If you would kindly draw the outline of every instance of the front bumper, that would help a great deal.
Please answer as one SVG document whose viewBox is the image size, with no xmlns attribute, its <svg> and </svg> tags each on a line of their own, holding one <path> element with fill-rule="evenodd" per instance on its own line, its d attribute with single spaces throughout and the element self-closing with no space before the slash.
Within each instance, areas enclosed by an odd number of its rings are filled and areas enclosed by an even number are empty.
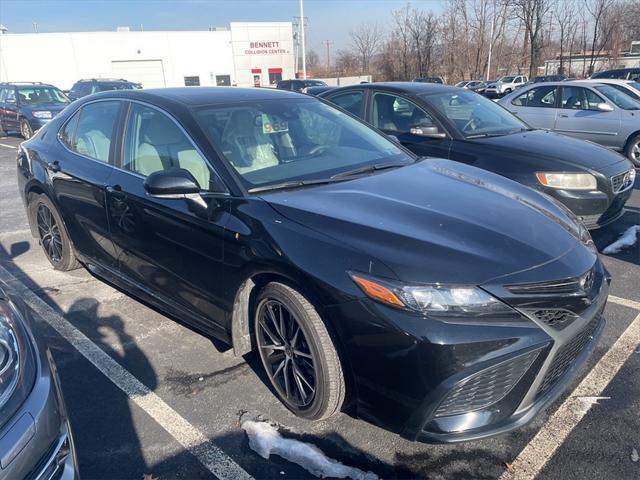
<svg viewBox="0 0 640 480">
<path fill-rule="evenodd" d="M 619 218 L 625 213 L 624 206 L 631 196 L 633 188 L 629 188 L 619 193 L 613 193 L 609 185 L 604 184 L 599 186 L 599 190 L 593 191 L 586 191 L 566 190 L 542 187 L 537 187 L 542 191 L 560 202 L 570 209 L 574 214 L 580 218 L 587 228 L 591 230 L 603 227 L 613 222 Z M 608 176 L 606 182 L 611 181 Z"/>
<path fill-rule="evenodd" d="M 35 382 L 29 396 L 0 430 L 0 480 L 24 479 L 29 480 L 74 480 L 79 478 L 74 444 L 54 363 L 49 350 L 31 335 L 35 347 L 38 366 Z M 23 306 L 20 313 L 24 316 L 28 315 Z"/>
<path fill-rule="evenodd" d="M 485 89 L 483 95 L 489 98 L 500 98 L 504 96 L 505 94 L 495 89 Z"/>
<path fill-rule="evenodd" d="M 528 307 L 563 309 L 585 304 L 588 300 L 562 295 L 525 296 L 510 294 L 501 286 L 521 278 L 500 279 L 500 283 L 482 287 L 520 311 L 530 321 L 510 324 L 456 324 L 418 317 L 366 300 L 333 307 L 333 314 L 345 317 L 341 328 L 350 327 L 348 351 L 356 391 L 357 415 L 412 440 L 435 443 L 447 443 L 474 440 L 503 433 L 526 424 L 563 392 L 589 356 L 603 328 L 602 314 L 608 294 L 609 278 L 600 261 L 584 248 L 576 248 L 559 261 L 522 274 L 525 281 L 532 282 L 555 277 L 550 275 L 565 268 L 581 274 L 593 267 L 595 280 L 588 298 L 589 307 L 582 310 L 561 330 L 544 322 L 530 312 Z"/>
</svg>

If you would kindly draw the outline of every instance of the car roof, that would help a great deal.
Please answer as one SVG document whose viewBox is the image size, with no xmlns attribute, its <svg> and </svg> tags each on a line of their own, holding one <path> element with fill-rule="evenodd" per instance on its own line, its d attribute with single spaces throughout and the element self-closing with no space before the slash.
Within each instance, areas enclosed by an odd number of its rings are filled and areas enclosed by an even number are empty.
<svg viewBox="0 0 640 480">
<path fill-rule="evenodd" d="M 119 98 L 146 101 L 152 103 L 194 106 L 251 101 L 292 98 L 292 99 L 311 98 L 299 93 L 271 88 L 249 88 L 227 87 L 177 87 L 173 88 L 165 88 L 134 90 L 116 90 L 98 93 L 87 98 Z"/>
<path fill-rule="evenodd" d="M 634 82 L 633 80 L 623 79 L 616 79 L 600 78 L 596 78 L 594 79 L 589 79 L 581 80 L 581 82 L 595 83 L 612 84 L 624 85 L 628 85 Z"/>
<path fill-rule="evenodd" d="M 454 90 L 459 91 L 456 87 L 434 83 L 412 82 L 376 82 L 372 83 L 357 84 L 343 87 L 330 91 L 335 92 L 340 90 L 355 89 L 373 89 L 387 91 L 397 93 L 407 93 L 415 95 L 426 93 L 432 93 L 449 91 Z"/>
<path fill-rule="evenodd" d="M 49 87 L 58 88 L 53 85 L 40 82 L 1 82 L 0 86 L 29 87 Z"/>
</svg>

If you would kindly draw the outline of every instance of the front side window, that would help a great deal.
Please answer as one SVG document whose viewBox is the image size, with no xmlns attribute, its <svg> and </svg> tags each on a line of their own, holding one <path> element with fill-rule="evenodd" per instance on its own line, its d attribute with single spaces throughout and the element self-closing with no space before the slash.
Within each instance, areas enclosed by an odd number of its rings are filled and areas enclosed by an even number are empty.
<svg viewBox="0 0 640 480">
<path fill-rule="evenodd" d="M 315 99 L 303 97 L 299 99 L 272 100 L 223 106 L 201 107 L 195 110 L 197 120 L 212 142 L 219 147 L 227 161 L 239 175 L 248 189 L 291 181 L 321 179 L 362 166 L 375 165 L 389 161 L 412 163 L 414 159 L 388 139 L 352 117 Z"/>
<path fill-rule="evenodd" d="M 625 110 L 640 110 L 640 102 L 632 96 L 632 92 L 629 91 L 618 85 L 617 87 L 612 85 L 603 85 L 601 86 L 596 86 L 595 89 L 606 97 L 618 107 Z"/>
<path fill-rule="evenodd" d="M 383 130 L 402 133 L 408 133 L 412 127 L 423 126 L 435 126 L 433 119 L 429 114 L 415 104 L 399 96 L 388 94 L 377 93 L 374 95 L 372 116 L 374 126 Z"/>
<path fill-rule="evenodd" d="M 18 93 L 18 97 L 21 105 L 32 105 L 55 104 L 64 104 L 69 103 L 68 99 L 61 91 L 56 88 L 50 87 L 32 87 L 28 88 L 21 88 L 17 89 Z"/>
<path fill-rule="evenodd" d="M 501 77 L 499 81 L 505 83 L 513 83 L 515 77 L 511 76 L 503 76 L 505 77 Z"/>
<path fill-rule="evenodd" d="M 527 130 L 528 126 L 515 116 L 494 102 L 472 92 L 462 90 L 458 91 L 423 95 L 422 98 L 434 109 L 447 119 L 458 131 L 461 135 L 468 139 L 491 136 L 500 136 Z"/>
<path fill-rule="evenodd" d="M 206 162 L 177 124 L 165 114 L 155 109 L 138 104 L 132 104 L 126 128 L 124 157 L 122 168 L 146 177 L 155 172 L 179 168 L 189 171 L 202 190 L 210 190 L 210 170 Z"/>
<path fill-rule="evenodd" d="M 581 87 L 562 87 L 562 93 L 561 106 L 563 109 L 584 110 L 590 110 L 597 111 L 599 104 L 605 101 L 598 95 L 589 89 Z"/>
<path fill-rule="evenodd" d="M 73 116 L 78 116 L 77 125 L 73 139 L 68 145 L 72 150 L 82 155 L 107 164 L 109 161 L 111 147 L 114 136 L 114 127 L 120 110 L 121 102 L 117 101 L 105 101 L 101 102 L 91 103 L 81 108 L 80 112 Z M 69 122 L 68 125 L 74 122 Z"/>
<path fill-rule="evenodd" d="M 79 112 L 76 112 L 67 122 L 61 130 L 59 136 L 60 139 L 69 149 L 74 150 L 76 149 L 75 144 L 75 131 L 79 115 Z"/>
<path fill-rule="evenodd" d="M 540 87 L 532 88 L 523 93 L 512 100 L 512 104 L 516 106 L 548 108 L 554 108 L 556 99 L 556 86 L 544 86 Z"/>
<path fill-rule="evenodd" d="M 331 97 L 328 99 L 333 103 L 347 111 L 357 116 L 361 116 L 362 111 L 363 95 L 363 91 L 355 91 L 353 92 L 342 93 Z"/>
</svg>

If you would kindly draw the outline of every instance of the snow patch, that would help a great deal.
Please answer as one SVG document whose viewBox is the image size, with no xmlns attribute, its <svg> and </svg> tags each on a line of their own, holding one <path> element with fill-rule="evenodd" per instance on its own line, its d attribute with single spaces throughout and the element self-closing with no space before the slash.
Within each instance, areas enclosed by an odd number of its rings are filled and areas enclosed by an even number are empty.
<svg viewBox="0 0 640 480">
<path fill-rule="evenodd" d="M 640 225 L 636 225 L 630 227 L 621 235 L 619 239 L 605 248 L 601 253 L 608 254 L 614 254 L 625 248 L 631 247 L 635 244 L 637 239 L 637 235 L 640 234 Z"/>
<path fill-rule="evenodd" d="M 371 472 L 365 472 L 357 468 L 346 466 L 339 462 L 328 457 L 318 448 L 311 444 L 302 442 L 298 440 L 285 438 L 281 436 L 276 427 L 267 422 L 262 422 L 247 420 L 242 423 L 241 427 L 247 433 L 250 448 L 267 460 L 272 453 L 302 467 L 314 475 L 321 478 L 349 478 L 355 480 L 378 480 L 378 476 Z"/>
</svg>

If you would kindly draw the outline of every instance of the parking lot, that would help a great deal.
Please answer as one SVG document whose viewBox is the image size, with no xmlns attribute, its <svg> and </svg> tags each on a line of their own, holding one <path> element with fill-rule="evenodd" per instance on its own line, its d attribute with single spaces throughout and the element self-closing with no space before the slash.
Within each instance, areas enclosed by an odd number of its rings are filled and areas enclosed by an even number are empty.
<svg viewBox="0 0 640 480">
<path fill-rule="evenodd" d="M 627 479 L 640 478 L 640 383 L 640 249 L 639 245 L 603 259 L 613 277 L 604 333 L 590 363 L 565 396 L 523 429 L 497 438 L 451 446 L 414 443 L 343 413 L 323 422 L 309 423 L 293 416 L 279 403 L 267 385 L 257 355 L 237 358 L 223 345 L 146 306 L 81 269 L 68 273 L 53 271 L 30 232 L 15 180 L 15 153 L 21 140 L 16 136 L 0 137 L 0 278 L 9 284 L 34 311 L 37 322 L 56 360 L 76 442 L 82 479 L 221 478 L 315 478 L 303 469 L 274 455 L 267 461 L 250 449 L 239 419 L 260 418 L 278 423 L 284 436 L 310 442 L 333 459 L 384 478 L 612 478 Z M 592 234 L 599 250 L 614 241 L 630 225 L 640 225 L 640 181 L 638 177 L 624 218 Z"/>
</svg>

